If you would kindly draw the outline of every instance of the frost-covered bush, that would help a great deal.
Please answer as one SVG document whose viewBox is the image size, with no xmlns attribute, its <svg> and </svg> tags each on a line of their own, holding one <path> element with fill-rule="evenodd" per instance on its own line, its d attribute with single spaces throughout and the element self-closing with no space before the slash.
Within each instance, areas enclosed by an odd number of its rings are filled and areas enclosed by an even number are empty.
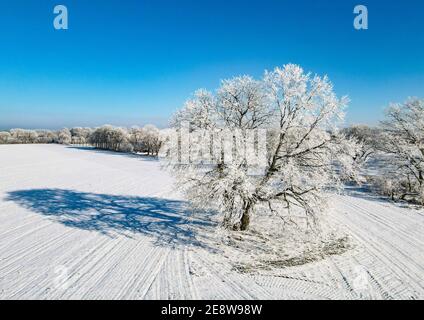
<svg viewBox="0 0 424 320">
<path fill-rule="evenodd" d="M 130 153 L 134 151 L 134 148 L 132 144 L 126 140 L 124 142 L 120 143 L 117 150 L 115 151 Z"/>
<path fill-rule="evenodd" d="M 340 172 L 352 172 L 354 166 L 351 154 L 356 141 L 350 141 L 338 132 L 337 128 L 343 118 L 343 109 L 347 102 L 346 98 L 339 99 L 334 93 L 332 84 L 327 77 L 313 76 L 296 65 L 287 65 L 270 72 L 266 72 L 263 78 L 258 80 L 245 76 L 223 81 L 220 88 L 214 94 L 201 89 L 175 116 L 172 122 L 177 128 L 183 123 L 187 124 L 191 133 L 204 128 L 212 132 L 222 132 L 231 137 L 229 141 L 246 141 L 251 130 L 266 129 L 267 150 L 265 167 L 262 175 L 252 174 L 248 165 L 250 155 L 240 151 L 236 142 L 231 150 L 233 158 L 230 163 L 226 162 L 222 153 L 212 155 L 215 161 L 213 165 L 201 166 L 196 163 L 179 163 L 173 166 L 179 183 L 193 204 L 199 207 L 216 209 L 223 214 L 223 223 L 225 227 L 237 230 L 246 230 L 249 226 L 251 216 L 260 208 L 277 214 L 286 222 L 292 221 L 290 216 L 302 214 L 310 222 L 325 205 L 325 189 L 341 187 Z M 189 148 L 196 148 L 195 142 Z M 258 135 L 255 139 L 264 139 Z"/>
<path fill-rule="evenodd" d="M 394 180 L 390 178 L 386 177 L 378 176 L 370 176 L 369 178 L 368 176 L 368 181 L 371 185 L 373 191 L 379 194 L 389 197 L 393 200 L 398 199 L 396 198 L 400 195 L 396 193 L 401 189 L 401 184 L 399 180 Z"/>
</svg>

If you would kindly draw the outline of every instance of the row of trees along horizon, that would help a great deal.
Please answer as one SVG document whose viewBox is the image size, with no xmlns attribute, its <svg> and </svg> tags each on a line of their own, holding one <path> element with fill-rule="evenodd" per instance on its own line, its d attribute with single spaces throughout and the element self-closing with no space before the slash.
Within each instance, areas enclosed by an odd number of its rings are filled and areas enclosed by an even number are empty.
<svg viewBox="0 0 424 320">
<path fill-rule="evenodd" d="M 43 129 L 39 130 L 15 129 L 0 132 L 0 144 L 63 144 L 68 145 L 91 146 L 100 149 L 122 152 L 128 152 L 145 153 L 149 155 L 157 155 L 161 145 L 161 131 L 153 125 L 147 125 L 142 128 L 134 127 L 130 129 L 106 125 L 98 128 L 78 127 L 69 129 L 65 128 L 57 131 Z"/>
</svg>

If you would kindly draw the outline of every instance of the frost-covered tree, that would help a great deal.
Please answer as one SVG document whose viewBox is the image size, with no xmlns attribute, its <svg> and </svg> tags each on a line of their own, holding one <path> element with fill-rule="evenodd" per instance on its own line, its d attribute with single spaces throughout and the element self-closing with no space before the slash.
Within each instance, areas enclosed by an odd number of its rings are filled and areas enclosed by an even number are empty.
<svg viewBox="0 0 424 320">
<path fill-rule="evenodd" d="M 133 147 L 135 153 L 136 152 L 144 152 L 145 148 L 144 143 L 144 132 L 142 128 L 136 127 L 132 127 L 129 132 L 129 141 Z"/>
<path fill-rule="evenodd" d="M 72 136 L 70 130 L 67 128 L 63 128 L 65 129 L 60 130 L 58 134 L 58 143 L 61 144 L 70 144 L 72 140 Z"/>
<path fill-rule="evenodd" d="M 5 131 L 6 132 L 0 132 L 0 144 L 7 144 L 11 142 L 12 138 L 12 137 L 10 133 Z"/>
<path fill-rule="evenodd" d="M 360 163 L 364 163 L 368 161 L 376 152 L 379 139 L 380 132 L 376 128 L 372 128 L 366 125 L 354 125 L 343 129 L 342 132 L 347 138 L 355 139 L 360 143 L 360 147 L 357 152 L 354 156 L 356 162 Z"/>
<path fill-rule="evenodd" d="M 220 87 L 215 94 L 202 90 L 197 92 L 175 116 L 172 122 L 175 127 L 186 122 L 191 133 L 202 128 L 223 133 L 234 142 L 231 148 L 232 162 L 226 162 L 224 153 L 215 153 L 213 165 L 204 165 L 200 167 L 198 163 L 178 164 L 173 167 L 180 184 L 193 204 L 200 207 L 217 209 L 222 213 L 224 226 L 236 230 L 246 230 L 249 226 L 251 216 L 255 211 L 267 209 L 278 215 L 286 222 L 291 221 L 291 214 L 302 214 L 309 221 L 314 220 L 315 214 L 325 206 L 325 191 L 329 188 L 336 188 L 341 185 L 340 172 L 351 172 L 353 168 L 352 151 L 356 144 L 338 133 L 337 127 L 343 118 L 343 110 L 347 102 L 346 98 L 339 99 L 335 94 L 331 83 L 328 78 L 306 73 L 298 65 L 288 65 L 266 73 L 262 79 L 258 80 L 245 76 L 223 81 Z M 266 161 L 261 175 L 254 173 L 248 165 L 251 154 L 238 147 L 237 141 L 248 141 L 251 130 L 266 129 Z M 258 133 L 253 141 L 256 147 L 260 138 Z M 222 144 L 221 140 L 212 140 L 212 144 Z M 205 146 L 206 154 L 210 146 Z M 196 147 L 191 143 L 190 148 Z"/>
<path fill-rule="evenodd" d="M 56 142 L 58 138 L 57 139 L 57 135 L 53 132 L 49 130 L 38 130 L 36 131 L 38 136 L 37 141 L 37 143 L 46 144 L 48 144 Z"/>
<path fill-rule="evenodd" d="M 143 127 L 142 132 L 142 141 L 148 155 L 158 155 L 162 143 L 161 139 L 160 130 L 156 127 L 153 125 L 147 125 Z"/>
<path fill-rule="evenodd" d="M 3 140 L 0 136 L 0 143 L 17 144 L 23 144 L 44 143 L 53 143 L 57 142 L 57 134 L 49 130 L 35 130 L 17 129 L 13 129 L 8 132 L 1 132 L 0 134 L 3 138 Z"/>
<path fill-rule="evenodd" d="M 33 130 L 17 129 L 12 129 L 10 132 L 15 143 L 28 144 L 36 143 L 37 141 L 38 136 L 37 132 Z"/>
<path fill-rule="evenodd" d="M 402 104 L 394 104 L 389 107 L 386 112 L 386 117 L 381 126 L 384 132 L 378 145 L 379 150 L 385 153 L 385 165 L 383 169 L 383 173 L 385 177 L 389 182 L 390 192 L 395 195 L 403 199 L 409 199 L 418 201 L 424 205 L 424 100 L 415 98 L 409 100 Z"/>
<path fill-rule="evenodd" d="M 127 130 L 123 128 L 119 128 L 107 125 L 101 127 L 94 130 L 91 134 L 89 138 L 89 142 L 95 147 L 101 149 L 124 152 L 132 152 L 133 148 L 129 141 L 129 138 Z"/>
<path fill-rule="evenodd" d="M 351 155 L 353 159 L 356 170 L 353 171 L 356 175 L 352 177 L 345 175 L 345 180 L 353 180 L 357 181 L 366 182 L 365 176 L 358 175 L 360 169 L 366 166 L 371 160 L 375 160 L 378 153 L 378 144 L 380 140 L 381 130 L 377 128 L 372 128 L 368 126 L 364 125 L 354 125 L 345 128 L 341 131 L 345 136 L 349 140 L 354 143 L 351 149 Z"/>
<path fill-rule="evenodd" d="M 70 130 L 72 139 L 72 144 L 85 145 L 88 141 L 88 139 L 92 131 L 90 128 L 75 127 Z"/>
</svg>

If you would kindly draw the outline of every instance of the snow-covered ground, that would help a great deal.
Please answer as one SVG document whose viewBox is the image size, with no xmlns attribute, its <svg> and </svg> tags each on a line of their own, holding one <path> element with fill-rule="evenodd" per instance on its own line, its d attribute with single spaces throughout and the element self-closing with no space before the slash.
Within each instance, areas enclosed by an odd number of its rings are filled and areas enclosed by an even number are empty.
<svg viewBox="0 0 424 320">
<path fill-rule="evenodd" d="M 359 192 L 343 196 L 334 196 L 335 210 L 331 211 L 330 220 L 344 229 L 353 239 L 354 247 L 346 252 L 304 265 L 291 267 L 275 267 L 246 270 L 235 266 L 234 259 L 227 258 L 228 252 L 225 244 L 216 245 L 215 219 L 209 215 L 189 213 L 181 196 L 173 190 L 173 179 L 161 169 L 158 161 L 137 156 L 53 145 L 0 145 L 0 299 L 85 299 L 350 299 L 368 298 L 387 299 L 424 299 L 424 215 L 422 211 L 404 208 Z M 240 262 L 247 258 L 240 256 Z"/>
</svg>

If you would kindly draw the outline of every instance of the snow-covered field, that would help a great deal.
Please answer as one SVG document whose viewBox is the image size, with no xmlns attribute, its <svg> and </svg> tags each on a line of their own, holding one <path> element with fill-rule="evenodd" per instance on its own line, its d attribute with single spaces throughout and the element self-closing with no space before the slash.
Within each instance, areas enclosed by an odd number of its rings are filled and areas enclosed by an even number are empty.
<svg viewBox="0 0 424 320">
<path fill-rule="evenodd" d="M 424 299 L 424 215 L 422 211 L 404 208 L 359 192 L 343 196 L 333 196 L 336 209 L 331 212 L 331 220 L 352 236 L 353 248 L 345 253 L 300 266 L 281 268 L 261 268 L 246 272 L 234 267 L 234 259 L 227 259 L 225 244 L 216 246 L 212 239 L 216 232 L 214 218 L 208 215 L 189 213 L 181 196 L 173 190 L 173 181 L 156 160 L 131 155 L 52 145 L 0 145 L 0 299 L 237 299 Z"/>
</svg>

